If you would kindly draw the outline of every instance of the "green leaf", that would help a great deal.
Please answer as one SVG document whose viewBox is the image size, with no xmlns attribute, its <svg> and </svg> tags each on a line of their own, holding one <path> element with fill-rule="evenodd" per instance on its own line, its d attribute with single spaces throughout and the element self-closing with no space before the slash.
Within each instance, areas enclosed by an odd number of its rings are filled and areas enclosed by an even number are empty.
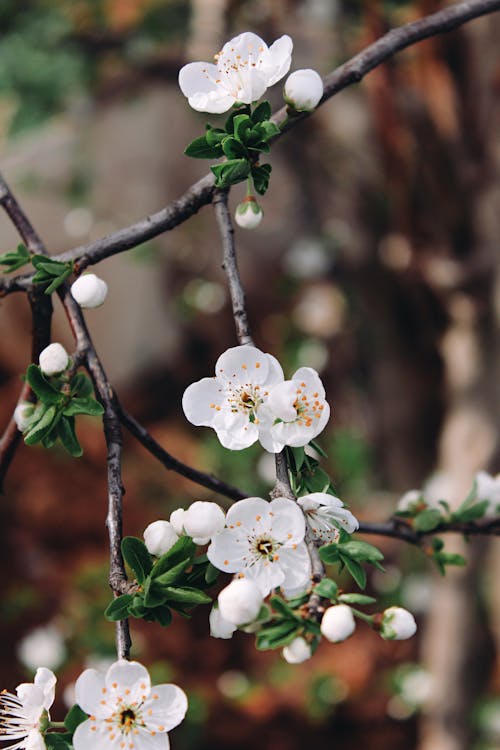
<svg viewBox="0 0 500 750">
<path fill-rule="evenodd" d="M 308 491 L 312 493 L 317 492 L 327 492 L 331 482 L 329 475 L 321 468 L 317 468 L 312 475 L 304 474 L 303 479 L 305 485 Z"/>
<path fill-rule="evenodd" d="M 42 440 L 55 426 L 59 420 L 60 414 L 54 405 L 47 408 L 41 417 L 36 423 L 24 436 L 24 442 L 28 445 L 33 445 Z"/>
<path fill-rule="evenodd" d="M 339 551 L 337 543 L 333 543 L 328 545 L 324 545 L 318 549 L 319 554 L 322 561 L 326 564 L 331 564 L 335 563 L 339 561 Z"/>
<path fill-rule="evenodd" d="M 256 643 L 257 650 L 265 650 L 283 647 L 287 645 L 294 639 L 297 632 L 301 627 L 301 624 L 296 621 L 285 621 L 275 625 L 271 625 L 270 627 L 264 626 L 257 636 Z"/>
<path fill-rule="evenodd" d="M 48 750 L 72 750 L 72 746 L 71 741 L 72 737 L 72 733 L 67 733 L 52 732 L 44 734 L 44 738 L 45 746 Z M 89 718 L 86 714 L 84 718 Z"/>
<path fill-rule="evenodd" d="M 75 422 L 74 417 L 70 417 L 62 416 L 58 425 L 57 430 L 58 435 L 61 442 L 66 451 L 73 457 L 79 457 L 84 453 L 79 443 L 75 430 Z"/>
<path fill-rule="evenodd" d="M 150 610 L 150 613 L 156 621 L 160 623 L 162 626 L 166 627 L 171 624 L 172 618 L 172 614 L 170 609 L 166 606 L 163 606 Z"/>
<path fill-rule="evenodd" d="M 210 561 L 207 565 L 205 572 L 205 581 L 209 586 L 215 583 L 220 573 L 219 569 L 216 568 Z"/>
<path fill-rule="evenodd" d="M 383 553 L 376 547 L 366 542 L 354 540 L 338 545 L 339 552 L 342 556 L 346 555 L 355 560 L 360 562 L 367 561 L 365 562 L 375 563 L 384 559 Z"/>
<path fill-rule="evenodd" d="M 208 145 L 212 147 L 220 145 L 222 141 L 227 135 L 226 131 L 222 129 L 218 128 L 213 128 L 211 125 L 207 124 L 206 129 L 205 138 Z"/>
<path fill-rule="evenodd" d="M 80 724 L 88 718 L 87 714 L 76 704 L 68 711 L 64 720 L 64 724 L 69 733 L 73 733 Z"/>
<path fill-rule="evenodd" d="M 269 101 L 265 100 L 256 107 L 251 115 L 251 119 L 254 124 L 268 120 L 271 116 L 271 106 Z"/>
<path fill-rule="evenodd" d="M 234 134 L 234 128 L 233 123 L 235 118 L 240 115 L 244 114 L 249 115 L 250 113 L 250 105 L 243 105 L 237 109 L 232 110 L 224 125 L 226 133 L 230 134 Z"/>
<path fill-rule="evenodd" d="M 211 166 L 210 168 L 216 178 L 215 186 L 220 188 L 227 187 L 233 184 L 236 184 L 244 180 L 250 172 L 250 165 L 247 159 L 231 159 L 219 165 Z"/>
<path fill-rule="evenodd" d="M 234 117 L 233 122 L 233 132 L 235 137 L 240 143 L 245 144 L 247 136 L 250 131 L 252 127 L 252 121 L 250 117 L 246 114 L 239 114 Z"/>
<path fill-rule="evenodd" d="M 171 548 L 170 550 L 159 558 L 154 565 L 151 577 L 155 578 L 159 576 L 175 566 L 187 558 L 192 561 L 196 551 L 196 546 L 190 537 L 186 536 L 182 536 L 178 540 Z"/>
<path fill-rule="evenodd" d="M 419 532 L 428 532 L 436 528 L 443 520 L 441 513 L 436 509 L 427 509 L 417 514 L 414 519 L 414 529 Z"/>
<path fill-rule="evenodd" d="M 259 137 L 265 142 L 266 142 L 280 133 L 280 129 L 273 122 L 265 121 L 260 123 L 254 127 L 253 132 L 258 134 Z"/>
<path fill-rule="evenodd" d="M 104 613 L 105 618 L 110 621 L 118 621 L 127 618 L 134 599 L 132 595 L 128 594 L 124 594 L 117 597 L 109 604 Z"/>
<path fill-rule="evenodd" d="M 51 294 L 72 274 L 72 268 L 65 270 L 62 274 L 54 279 L 44 292 L 47 296 Z"/>
<path fill-rule="evenodd" d="M 27 369 L 26 375 L 26 379 L 31 388 L 36 395 L 44 404 L 51 405 L 61 402 L 64 396 L 49 382 L 41 371 L 40 367 L 34 364 L 30 364 Z"/>
<path fill-rule="evenodd" d="M 123 539 L 121 545 L 122 553 L 125 561 L 133 571 L 139 584 L 143 583 L 146 577 L 151 571 L 153 566 L 150 554 L 145 545 L 140 539 L 130 536 Z"/>
<path fill-rule="evenodd" d="M 296 473 L 300 471 L 303 465 L 305 457 L 304 447 L 291 447 L 287 448 L 287 452 L 292 454 L 295 470 Z"/>
<path fill-rule="evenodd" d="M 352 593 L 347 594 L 342 594 L 338 597 L 338 601 L 343 603 L 350 604 L 354 604 L 365 605 L 375 603 L 376 599 L 370 596 L 360 594 Z"/>
<path fill-rule="evenodd" d="M 439 552 L 432 557 L 437 561 L 446 565 L 461 566 L 465 566 L 467 563 L 466 559 L 462 555 L 455 553 Z"/>
<path fill-rule="evenodd" d="M 199 159 L 208 158 L 212 159 L 222 157 L 222 149 L 219 144 L 211 145 L 207 142 L 207 138 L 205 135 L 196 138 L 185 148 L 184 153 L 186 155 L 193 158 L 201 158 Z"/>
<path fill-rule="evenodd" d="M 314 592 L 320 596 L 331 600 L 335 600 L 337 596 L 338 590 L 338 586 L 334 580 L 327 578 L 323 578 L 314 588 Z"/>
<path fill-rule="evenodd" d="M 227 136 L 222 142 L 222 149 L 225 155 L 230 159 L 238 159 L 242 158 L 246 159 L 248 155 L 245 147 L 237 140 L 231 136 Z"/>
<path fill-rule="evenodd" d="M 0 265 L 4 265 L 8 267 L 4 271 L 4 273 L 8 273 L 17 270 L 30 261 L 30 253 L 24 244 L 20 243 L 17 247 L 16 251 L 8 252 L 0 255 Z"/>
<path fill-rule="evenodd" d="M 191 564 L 191 558 L 187 557 L 179 563 L 160 575 L 156 575 L 156 570 L 157 564 L 153 566 L 152 577 L 156 581 L 163 586 L 167 586 L 175 582 L 183 574 L 186 567 Z"/>
<path fill-rule="evenodd" d="M 366 585 L 366 573 L 360 564 L 360 563 L 348 556 L 341 555 L 341 560 L 357 584 L 361 589 L 364 589 Z"/>
<path fill-rule="evenodd" d="M 171 587 L 169 586 L 164 588 L 164 591 L 167 596 L 169 601 L 177 602 L 188 607 L 200 604 L 210 603 L 212 601 L 211 597 L 206 594 L 202 591 L 198 589 L 190 587 Z"/>
<path fill-rule="evenodd" d="M 274 610 L 284 617 L 285 619 L 289 619 L 293 620 L 298 619 L 294 612 L 292 608 L 278 596 L 273 596 L 270 600 L 270 604 Z"/>
<path fill-rule="evenodd" d="M 53 260 L 44 255 L 37 254 L 32 257 L 32 265 L 38 270 L 43 270 L 47 276 L 58 276 L 68 268 L 68 263 Z"/>
<path fill-rule="evenodd" d="M 322 457 L 327 459 L 328 455 L 323 449 L 316 441 L 312 440 L 308 444 Z"/>
<path fill-rule="evenodd" d="M 80 398 L 86 398 L 93 395 L 93 391 L 94 393 L 92 382 L 88 376 L 83 373 L 76 373 L 73 377 L 70 382 L 71 394 Z"/>
<path fill-rule="evenodd" d="M 483 517 L 489 505 L 489 500 L 485 500 L 473 504 L 463 508 L 463 510 L 459 509 L 452 513 L 452 519 L 464 523 L 471 522 Z"/>
<path fill-rule="evenodd" d="M 143 590 L 144 598 L 144 606 L 152 609 L 165 604 L 167 600 L 167 595 L 163 589 L 158 583 L 158 579 L 151 579 L 149 576 L 145 581 Z"/>
<path fill-rule="evenodd" d="M 101 404 L 93 398 L 89 397 L 85 398 L 78 397 L 74 397 L 64 409 L 63 414 L 66 416 L 72 416 L 82 414 L 93 416 L 99 416 L 103 414 L 104 410 Z"/>
<path fill-rule="evenodd" d="M 270 164 L 265 164 L 261 165 L 252 167 L 251 172 L 254 185 L 256 192 L 261 195 L 264 195 L 267 190 L 269 186 L 269 181 L 272 168 Z"/>
</svg>

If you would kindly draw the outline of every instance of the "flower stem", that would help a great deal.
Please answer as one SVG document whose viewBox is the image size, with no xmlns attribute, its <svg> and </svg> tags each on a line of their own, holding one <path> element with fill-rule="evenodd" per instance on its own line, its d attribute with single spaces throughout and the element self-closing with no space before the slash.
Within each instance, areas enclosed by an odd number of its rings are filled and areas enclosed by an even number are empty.
<svg viewBox="0 0 500 750">
<path fill-rule="evenodd" d="M 364 612 L 360 611 L 353 607 L 351 607 L 351 609 L 354 615 L 360 619 L 366 622 L 371 626 L 373 625 L 374 620 L 374 616 L 370 615 L 368 615 Z"/>
<path fill-rule="evenodd" d="M 48 728 L 49 731 L 53 729 L 66 729 L 64 722 L 58 722 L 50 721 Z"/>
</svg>

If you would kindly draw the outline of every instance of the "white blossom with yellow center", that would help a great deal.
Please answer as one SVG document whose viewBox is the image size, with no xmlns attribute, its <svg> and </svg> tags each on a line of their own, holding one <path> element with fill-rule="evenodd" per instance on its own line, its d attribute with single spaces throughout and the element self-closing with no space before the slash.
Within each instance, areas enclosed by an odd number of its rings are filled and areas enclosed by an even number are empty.
<svg viewBox="0 0 500 750">
<path fill-rule="evenodd" d="M 0 742 L 12 742 L 8 745 L 2 745 L 3 750 L 45 750 L 45 744 L 41 731 L 43 723 L 48 724 L 48 711 L 54 700 L 56 678 L 51 670 L 42 667 L 37 669 L 33 683 L 22 683 L 16 689 L 16 695 L 5 691 L 0 692 Z"/>
<path fill-rule="evenodd" d="M 120 660 L 110 666 L 105 675 L 94 669 L 87 669 L 80 676 L 75 684 L 76 701 L 85 712 L 89 714 L 89 718 L 77 727 L 73 739 L 74 750 L 159 750 L 168 750 L 169 744 L 167 732 L 177 726 L 184 718 L 187 708 L 186 694 L 177 685 L 165 684 L 152 687 L 148 671 L 139 662 Z"/>
<path fill-rule="evenodd" d="M 179 85 L 183 94 L 187 97 L 191 107 L 198 111 L 217 113 L 225 112 L 237 103 L 249 104 L 259 99 L 268 88 L 283 78 L 290 68 L 293 43 L 290 37 L 286 35 L 282 36 L 269 47 L 258 35 L 246 31 L 226 43 L 220 52 L 215 55 L 216 64 L 204 62 L 195 62 L 185 65 L 179 72 Z"/>
<path fill-rule="evenodd" d="M 279 585 L 286 597 L 292 591 L 306 588 L 311 574 L 310 558 L 304 541 L 305 529 L 304 515 L 296 503 L 286 498 L 277 498 L 269 502 L 261 498 L 251 497 L 237 502 L 230 508 L 226 516 L 226 527 L 212 541 L 207 551 L 208 558 L 215 567 L 229 573 L 237 573 L 241 577 L 251 579 L 257 586 L 264 597 Z"/>
<path fill-rule="evenodd" d="M 315 538 L 323 544 L 336 542 L 339 537 L 340 528 L 350 534 L 358 529 L 359 523 L 355 516 L 346 508 L 340 499 L 327 493 L 318 492 L 302 496 L 297 501 L 305 514 L 307 522 Z"/>
<path fill-rule="evenodd" d="M 252 346 L 244 345 L 228 349 L 218 358 L 215 369 L 217 375 L 212 378 L 204 378 L 190 385 L 183 394 L 182 405 L 187 418 L 193 425 L 213 427 L 223 447 L 238 450 L 250 446 L 260 438 L 260 413 L 268 398 L 271 387 L 284 381 L 283 372 L 278 362 L 272 355 L 264 353 Z"/>
</svg>

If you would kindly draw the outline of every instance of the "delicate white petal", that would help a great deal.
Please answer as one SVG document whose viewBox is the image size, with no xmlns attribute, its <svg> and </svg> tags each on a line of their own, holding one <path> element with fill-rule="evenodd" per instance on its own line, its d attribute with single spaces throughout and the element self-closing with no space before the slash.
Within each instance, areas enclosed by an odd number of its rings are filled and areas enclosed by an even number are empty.
<svg viewBox="0 0 500 750">
<path fill-rule="evenodd" d="M 188 98 L 189 105 L 196 111 L 205 112 L 215 114 L 220 114 L 225 112 L 233 106 L 235 102 L 235 98 L 218 90 L 207 93 L 196 93 Z"/>
<path fill-rule="evenodd" d="M 251 531 L 258 533 L 262 533 L 270 528 L 270 518 L 271 504 L 267 501 L 258 497 L 248 497 L 233 504 L 229 509 L 226 515 L 226 526 L 231 527 L 233 526 L 242 528 L 242 533 L 246 534 Z"/>
<path fill-rule="evenodd" d="M 105 698 L 108 699 L 108 695 L 112 695 L 113 700 L 117 701 L 117 696 L 124 698 L 131 703 L 137 701 L 138 703 L 146 699 L 151 690 L 150 676 L 146 668 L 138 662 L 125 660 L 121 659 L 111 665 L 106 674 L 105 682 L 108 694 Z"/>
<path fill-rule="evenodd" d="M 183 520 L 185 509 L 179 508 L 172 512 L 169 519 L 171 524 L 178 536 L 181 536 L 184 532 Z"/>
<path fill-rule="evenodd" d="M 317 391 L 319 399 L 324 399 L 325 395 L 325 391 L 321 380 L 317 372 L 313 368 L 307 367 L 301 367 L 296 371 L 292 377 L 292 380 L 300 381 L 304 381 L 307 389 Z"/>
<path fill-rule="evenodd" d="M 282 548 L 280 551 L 280 563 L 284 576 L 281 587 L 285 596 L 289 598 L 308 589 L 311 583 L 311 566 L 310 557 L 306 546 L 303 541 L 295 549 L 291 548 Z"/>
<path fill-rule="evenodd" d="M 44 696 L 43 707 L 47 710 L 50 708 L 54 700 L 55 694 L 55 687 L 57 679 L 55 675 L 51 670 L 44 667 L 39 667 L 36 672 L 34 680 L 34 684 L 42 690 Z"/>
<path fill-rule="evenodd" d="M 271 390 L 267 402 L 267 406 L 272 413 L 275 419 L 280 419 L 286 422 L 291 422 L 297 418 L 297 411 L 294 405 L 297 399 L 297 386 L 296 382 L 289 380 L 274 386 Z"/>
<path fill-rule="evenodd" d="M 158 520 L 148 525 L 144 531 L 143 535 L 145 544 L 150 554 L 159 557 L 169 551 L 173 545 L 177 542 L 179 537 L 170 522 L 163 520 Z"/>
<path fill-rule="evenodd" d="M 210 633 L 212 637 L 223 639 L 230 639 L 238 627 L 227 620 L 221 615 L 220 611 L 217 607 L 213 607 L 209 615 Z"/>
<path fill-rule="evenodd" d="M 273 355 L 269 354 L 264 354 L 268 362 L 268 373 L 266 381 L 265 380 L 266 384 L 270 384 L 282 382 L 284 379 L 284 374 L 281 366 L 277 359 Z"/>
<path fill-rule="evenodd" d="M 215 81 L 219 78 L 217 67 L 213 64 L 202 62 L 194 62 L 188 64 L 181 68 L 178 79 L 182 93 L 187 97 L 191 97 L 198 93 L 203 93 L 216 92 L 219 88 Z"/>
<path fill-rule="evenodd" d="M 285 577 L 283 569 L 278 562 L 266 560 L 262 558 L 250 567 L 245 568 L 243 574 L 246 579 L 253 581 L 260 591 L 263 597 L 267 596 L 271 591 L 281 585 Z"/>
<path fill-rule="evenodd" d="M 243 345 L 235 347 L 229 348 L 218 358 L 215 368 L 217 378 L 223 382 L 230 382 L 234 384 L 254 383 L 259 384 L 266 382 L 269 369 L 269 355 L 267 355 L 255 347 L 247 345 Z"/>
<path fill-rule="evenodd" d="M 248 543 L 246 539 L 235 537 L 231 530 L 225 529 L 213 539 L 207 550 L 207 556 L 210 562 L 218 569 L 229 573 L 239 572 L 245 565 L 245 556 L 248 555 Z"/>
<path fill-rule="evenodd" d="M 334 643 L 340 642 L 348 638 L 354 632 L 356 625 L 352 610 L 347 604 L 340 604 L 329 607 L 324 614 L 321 623 L 321 632 L 326 639 Z"/>
<path fill-rule="evenodd" d="M 74 750 L 111 750 L 115 744 L 109 738 L 109 733 L 104 731 L 105 727 L 102 723 L 100 726 L 90 720 L 86 720 L 76 728 L 73 738 L 73 744 Z M 116 741 L 118 747 L 121 738 L 117 736 Z"/>
<path fill-rule="evenodd" d="M 138 727 L 138 733 L 134 735 L 133 750 L 169 750 L 170 744 L 168 736 L 166 733 L 159 733 L 154 735 L 150 734 L 147 730 L 141 727 Z"/>
<path fill-rule="evenodd" d="M 188 386 L 183 395 L 182 402 L 182 407 L 186 417 L 191 423 L 197 426 L 211 426 L 216 415 L 216 407 L 220 405 L 224 399 L 224 394 L 216 379 L 206 377 Z"/>
<path fill-rule="evenodd" d="M 259 430 L 259 442 L 264 449 L 270 453 L 279 453 L 284 447 L 286 443 L 278 438 L 275 434 L 270 425 L 262 425 L 262 418 Z"/>
<path fill-rule="evenodd" d="M 271 86 L 283 78 L 290 69 L 293 44 L 292 39 L 287 35 L 283 35 L 270 46 L 269 50 L 268 59 L 261 69 L 266 73 L 267 79 L 267 85 Z"/>
<path fill-rule="evenodd" d="M 103 697 L 103 690 L 105 687 L 105 682 L 104 675 L 94 669 L 87 669 L 77 679 L 75 685 L 75 701 L 86 713 L 97 716 L 108 715 L 109 709 L 105 708 L 100 702 Z"/>
<path fill-rule="evenodd" d="M 235 627 L 252 622 L 258 615 L 262 605 L 262 599 L 265 594 L 261 593 L 260 588 L 249 578 L 245 577 L 234 580 L 219 593 L 218 600 L 218 606 L 220 614 L 224 621 L 234 624 Z"/>
<path fill-rule="evenodd" d="M 152 688 L 150 697 L 144 704 L 144 712 L 147 717 L 147 728 L 162 732 L 169 731 L 180 724 L 184 718 L 187 710 L 188 704 L 187 697 L 183 690 L 174 684 L 160 684 Z M 151 709 L 152 714 L 148 714 Z"/>
<path fill-rule="evenodd" d="M 309 659 L 312 654 L 311 646 L 307 643 L 303 637 L 297 637 L 287 646 L 283 650 L 283 656 L 288 663 L 293 664 L 301 663 Z"/>
<path fill-rule="evenodd" d="M 216 503 L 204 501 L 196 501 L 188 508 L 183 517 L 184 526 L 186 533 L 193 538 L 200 538 L 208 540 L 224 528 L 225 520 L 225 514 L 221 507 Z"/>
<path fill-rule="evenodd" d="M 276 498 L 271 503 L 271 509 L 274 515 L 272 519 L 272 530 L 273 538 L 282 543 L 289 546 L 303 542 L 305 531 L 305 521 L 303 513 L 295 502 L 286 498 Z"/>
<path fill-rule="evenodd" d="M 212 426 L 215 430 L 219 440 L 224 447 L 233 450 L 240 450 L 248 447 L 258 440 L 258 426 L 248 420 L 248 415 L 226 411 L 224 413 L 218 412 Z"/>
</svg>

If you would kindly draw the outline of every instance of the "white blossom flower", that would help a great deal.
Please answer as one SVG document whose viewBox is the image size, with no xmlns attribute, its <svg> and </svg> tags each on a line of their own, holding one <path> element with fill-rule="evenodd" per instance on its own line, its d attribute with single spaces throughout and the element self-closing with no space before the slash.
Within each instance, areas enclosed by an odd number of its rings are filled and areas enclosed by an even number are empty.
<svg viewBox="0 0 500 750">
<path fill-rule="evenodd" d="M 304 446 L 317 436 L 325 427 L 329 419 L 330 409 L 325 399 L 325 392 L 321 381 L 316 371 L 309 367 L 302 367 L 293 375 L 291 380 L 279 383 L 271 389 L 265 406 L 261 411 L 261 424 L 259 438 L 261 443 L 266 450 L 276 453 L 281 451 L 285 445 L 296 447 Z"/>
<path fill-rule="evenodd" d="M 159 557 L 169 551 L 179 538 L 173 526 L 170 522 L 163 520 L 158 520 L 148 525 L 144 531 L 144 538 L 145 544 L 150 554 Z"/>
<path fill-rule="evenodd" d="M 308 523 L 315 537 L 323 543 L 332 543 L 338 540 L 339 534 L 339 529 L 343 529 L 348 533 L 353 533 L 359 526 L 359 522 L 351 512 L 345 508 L 343 502 L 338 498 L 327 493 L 318 492 L 302 496 L 297 501 L 304 511 Z"/>
<path fill-rule="evenodd" d="M 108 287 L 106 282 L 93 273 L 88 273 L 81 276 L 71 285 L 71 293 L 76 302 L 83 308 L 95 308 L 101 306 L 105 301 L 108 291 Z"/>
<path fill-rule="evenodd" d="M 168 750 L 169 744 L 167 732 L 177 726 L 184 718 L 187 708 L 186 694 L 174 684 L 151 685 L 149 673 L 143 665 L 134 661 L 118 660 L 103 674 L 94 669 L 87 669 L 77 679 L 75 687 L 76 702 L 90 717 L 76 728 L 73 739 L 74 750 L 140 750 Z"/>
<path fill-rule="evenodd" d="M 412 489 L 403 494 L 399 500 L 397 506 L 397 510 L 400 512 L 414 512 L 422 501 L 422 491 L 420 490 Z"/>
<path fill-rule="evenodd" d="M 185 65 L 179 72 L 179 85 L 183 94 L 187 97 L 191 107 L 198 111 L 217 113 L 225 112 L 237 103 L 249 104 L 259 99 L 268 88 L 283 78 L 290 68 L 293 43 L 289 36 L 285 35 L 276 40 L 269 48 L 257 34 L 245 32 L 230 40 L 215 57 L 216 63 L 196 62 Z"/>
<path fill-rule="evenodd" d="M 299 636 L 292 641 L 289 645 L 283 648 L 282 655 L 287 662 L 291 664 L 298 664 L 307 660 L 311 657 L 312 653 L 311 647 L 304 638 Z"/>
<path fill-rule="evenodd" d="M 49 376 L 61 373 L 63 371 L 68 367 L 69 361 L 69 357 L 63 346 L 59 343 L 52 343 L 45 348 L 39 355 L 39 364 L 41 369 L 44 374 Z"/>
<path fill-rule="evenodd" d="M 224 639 L 230 639 L 235 631 L 237 630 L 237 626 L 225 619 L 220 612 L 219 607 L 213 607 L 209 616 L 210 634 L 212 637 Z M 262 602 L 262 598 L 260 596 L 260 602 Z"/>
<path fill-rule="evenodd" d="M 417 630 L 417 626 L 413 615 L 407 610 L 400 607 L 394 606 L 384 610 L 380 630 L 380 635 L 387 640 L 404 640 L 413 636 Z"/>
<path fill-rule="evenodd" d="M 236 207 L 235 214 L 235 222 L 241 227 L 247 229 L 254 229 L 260 224 L 263 217 L 263 212 L 260 206 L 257 202 L 254 196 L 248 196 Z"/>
<path fill-rule="evenodd" d="M 480 471 L 475 475 L 476 493 L 477 501 L 483 501 L 487 500 L 489 503 L 485 512 L 485 517 L 492 517 L 498 515 L 500 508 L 500 474 L 494 476 L 484 471 Z"/>
<path fill-rule="evenodd" d="M 37 669 L 33 683 L 23 683 L 17 686 L 16 690 L 17 696 L 4 690 L 0 694 L 0 736 L 2 743 L 12 741 L 13 743 L 3 747 L 3 750 L 45 750 L 45 743 L 43 739 L 42 732 L 46 727 L 49 718 L 48 711 L 54 701 L 56 678 L 54 674 L 48 669 L 41 667 Z"/>
<path fill-rule="evenodd" d="M 184 393 L 182 401 L 183 410 L 188 420 L 194 425 L 213 427 L 222 445 L 227 448 L 238 450 L 248 447 L 259 439 L 260 417 L 263 405 L 268 398 L 270 386 L 284 381 L 282 368 L 272 355 L 264 353 L 252 346 L 243 345 L 229 349 L 220 356 L 216 364 L 216 376 L 212 378 L 207 377 L 190 385 Z"/>
<path fill-rule="evenodd" d="M 66 648 L 64 639 L 59 629 L 52 624 L 47 624 L 33 629 L 25 636 L 21 640 L 17 646 L 17 655 L 22 664 L 30 670 L 36 670 L 37 667 L 44 667 L 50 669 L 55 669 L 63 662 L 66 657 Z"/>
<path fill-rule="evenodd" d="M 352 610 L 348 605 L 342 604 L 330 606 L 324 613 L 321 623 L 321 632 L 326 639 L 334 643 L 346 640 L 355 630 L 355 622 Z"/>
<path fill-rule="evenodd" d="M 237 502 L 231 506 L 226 515 L 226 527 L 212 541 L 207 551 L 208 558 L 215 567 L 229 573 L 239 573 L 242 577 L 254 581 L 264 597 L 273 589 L 280 586 L 286 596 L 310 576 L 310 558 L 304 541 L 305 529 L 304 515 L 296 503 L 283 497 L 274 499 L 270 502 L 256 497 L 250 497 Z"/>
<path fill-rule="evenodd" d="M 14 411 L 13 418 L 16 424 L 19 431 L 24 432 L 28 428 L 30 423 L 30 419 L 33 413 L 35 408 L 34 404 L 26 401 L 20 401 L 17 405 Z"/>
<path fill-rule="evenodd" d="M 185 533 L 192 537 L 195 544 L 200 545 L 206 544 L 220 531 L 224 528 L 225 520 L 225 513 L 219 505 L 213 502 L 200 501 L 196 501 L 183 513 L 182 520 Z"/>
<path fill-rule="evenodd" d="M 218 604 L 219 614 L 223 621 L 237 626 L 243 625 L 252 622 L 258 615 L 262 605 L 263 597 L 259 588 L 253 581 L 247 578 L 239 578 L 234 580 L 219 593 L 218 598 Z"/>
<path fill-rule="evenodd" d="M 314 69 L 302 69 L 294 72 L 287 78 L 284 88 L 284 98 L 287 103 L 297 111 L 305 111 L 309 112 L 315 109 L 323 95 L 324 89 L 322 78 Z"/>
<path fill-rule="evenodd" d="M 170 522 L 178 536 L 181 536 L 184 532 L 183 518 L 186 511 L 182 508 L 178 508 L 171 513 L 170 518 Z"/>
</svg>

